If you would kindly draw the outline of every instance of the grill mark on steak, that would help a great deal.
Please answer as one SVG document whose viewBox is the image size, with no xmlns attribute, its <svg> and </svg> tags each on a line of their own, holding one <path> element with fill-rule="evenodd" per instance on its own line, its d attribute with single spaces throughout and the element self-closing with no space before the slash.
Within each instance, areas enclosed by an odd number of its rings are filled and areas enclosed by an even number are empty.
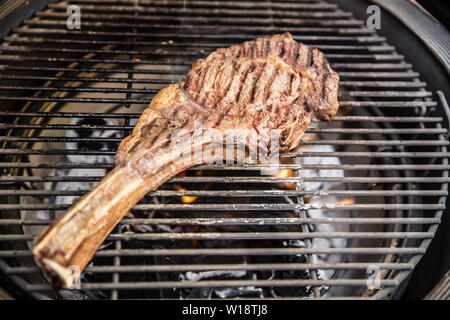
<svg viewBox="0 0 450 320">
<path fill-rule="evenodd" d="M 321 99 L 325 99 L 325 94 L 324 89 L 325 87 L 324 82 L 327 76 L 324 72 L 326 69 L 323 68 L 324 63 L 325 63 L 323 54 L 318 50 L 314 48 L 313 52 L 313 56 L 314 66 L 316 67 L 316 71 L 320 76 L 319 81 L 314 81 L 316 91 Z"/>
<path fill-rule="evenodd" d="M 174 124 L 165 130 L 167 131 L 166 137 L 164 143 L 161 147 L 161 149 L 163 149 L 175 144 L 174 133 L 184 129 L 185 129 L 186 125 L 187 124 L 181 125 L 183 126 L 175 125 Z"/>
<path fill-rule="evenodd" d="M 269 50 L 269 45 L 270 41 L 266 39 L 265 41 L 264 39 L 264 56 L 268 56 Z"/>
<path fill-rule="evenodd" d="M 268 89 L 268 100 L 271 101 L 275 99 L 281 99 L 283 96 L 283 91 L 285 87 L 282 80 L 283 76 L 284 73 L 278 68 L 276 68 L 276 71 L 271 85 Z"/>
<path fill-rule="evenodd" d="M 301 43 L 300 44 L 297 48 L 296 53 L 297 51 L 297 58 L 295 61 L 295 65 L 300 68 L 306 68 L 308 63 L 307 62 L 308 51 L 308 47 Z"/>
<path fill-rule="evenodd" d="M 283 57 L 285 54 L 285 50 L 286 42 L 282 42 L 280 53 L 280 55 L 279 53 L 280 57 Z"/>
<path fill-rule="evenodd" d="M 195 68 L 194 71 L 189 73 L 187 77 L 187 80 L 185 84 L 185 88 L 190 90 L 192 92 L 197 92 L 200 83 L 203 82 L 203 79 L 207 70 L 206 68 Z M 198 61 L 197 64 L 203 63 L 203 61 Z"/>
<path fill-rule="evenodd" d="M 298 65 L 298 63 L 297 62 L 300 55 L 299 48 L 297 45 L 295 45 L 292 51 L 293 51 L 293 62 L 292 64 Z"/>
<path fill-rule="evenodd" d="M 201 90 L 202 90 L 202 86 L 204 82 L 208 71 L 211 67 L 209 64 L 207 68 L 200 68 L 203 69 L 203 72 L 200 72 L 200 76 L 197 83 L 197 87 L 196 90 L 193 90 L 191 91 L 195 93 L 194 98 L 194 99 L 197 103 L 199 101 L 196 99 L 200 98 Z"/>
<path fill-rule="evenodd" d="M 255 64 L 252 64 L 252 69 L 248 74 L 243 84 L 243 86 L 240 93 L 239 100 L 237 101 L 238 105 L 246 105 L 250 103 L 251 103 L 252 95 L 254 89 L 254 85 L 256 81 L 256 77 L 255 76 L 258 72 L 259 66 Z"/>
<path fill-rule="evenodd" d="M 197 102 L 208 107 L 211 106 L 211 101 L 209 101 L 208 97 L 214 93 L 210 90 L 214 88 L 213 87 L 219 68 L 226 62 L 222 59 L 215 59 L 210 65 L 201 84 L 202 89 L 201 90 L 199 96 L 200 101 L 197 100 Z"/>
<path fill-rule="evenodd" d="M 308 59 L 307 65 L 308 67 L 312 66 L 313 53 L 313 49 L 309 47 L 307 47 L 307 53 L 308 51 L 307 55 Z"/>
<path fill-rule="evenodd" d="M 254 57 L 255 51 L 255 45 L 249 45 L 249 51 L 248 56 L 250 57 Z"/>
<path fill-rule="evenodd" d="M 239 89 L 235 100 L 236 103 L 239 103 L 240 99 L 241 99 L 241 95 L 248 77 L 251 75 L 255 68 L 255 67 L 252 63 L 249 68 L 247 70 L 240 83 Z"/>
<path fill-rule="evenodd" d="M 222 121 L 224 117 L 223 113 L 222 115 L 221 113 L 217 118 L 217 119 L 214 123 L 213 128 L 215 128 L 219 126 Z"/>
<path fill-rule="evenodd" d="M 169 117 L 175 119 L 179 119 L 179 115 L 182 108 L 176 108 L 172 110 L 169 111 L 173 112 L 169 115 L 166 115 Z"/>
<path fill-rule="evenodd" d="M 261 68 L 260 72 L 256 78 L 255 83 L 253 87 L 253 90 L 251 102 L 253 104 L 263 104 L 266 102 L 265 93 L 266 88 L 268 84 L 268 80 L 272 76 L 274 67 L 270 64 L 266 63 L 264 63 Z"/>
<path fill-rule="evenodd" d="M 292 84 L 294 80 L 295 75 L 293 74 L 290 75 L 289 86 L 287 87 L 286 94 L 289 95 L 290 95 L 292 91 Z"/>
<path fill-rule="evenodd" d="M 252 75 L 251 82 L 250 84 L 249 82 L 249 91 L 248 95 L 249 99 L 248 100 L 244 100 L 241 104 L 253 104 L 255 98 L 254 94 L 256 90 L 256 86 L 267 63 L 263 63 L 262 66 L 258 65 Z"/>
<path fill-rule="evenodd" d="M 160 121 L 165 121 L 162 119 L 158 119 L 153 122 L 149 124 L 143 126 L 141 130 L 142 132 L 139 138 L 146 142 L 146 147 L 151 148 L 151 147 L 154 143 L 163 129 L 163 126 L 157 125 L 155 125 L 155 122 Z M 128 154 L 133 153 L 136 149 L 138 147 L 139 143 L 135 143 L 131 147 L 128 152 Z M 166 124 L 169 120 L 165 120 Z"/>
<path fill-rule="evenodd" d="M 205 94 L 205 99 L 203 103 L 204 105 L 209 106 L 215 105 L 216 102 L 219 98 L 221 86 L 216 86 L 216 83 L 220 76 L 227 61 L 225 60 L 221 60 L 221 63 L 219 67 L 217 67 L 214 78 L 212 81 L 211 87 L 212 91 L 216 94 L 212 94 L 208 90 Z"/>
<path fill-rule="evenodd" d="M 284 41 L 280 40 L 282 41 L 278 40 L 280 41 L 277 41 L 276 50 L 274 53 L 274 57 L 275 56 L 281 57 L 280 51 L 281 53 L 282 48 L 284 45 Z"/>
<path fill-rule="evenodd" d="M 216 103 L 217 104 L 221 103 L 226 97 L 232 85 L 236 72 L 236 62 L 234 61 L 231 62 L 232 67 L 232 71 L 230 76 L 227 78 L 228 80 L 227 86 L 226 87 L 222 94 L 218 96 Z"/>
<path fill-rule="evenodd" d="M 186 89 L 184 90 L 195 91 L 197 87 L 196 85 L 196 81 L 198 81 L 198 76 L 199 78 L 197 71 L 192 71 L 194 72 L 191 72 L 187 75 L 184 88 Z"/>
<path fill-rule="evenodd" d="M 280 55 L 281 57 L 287 64 L 292 65 L 294 53 L 292 49 L 296 46 L 296 43 L 295 42 L 283 41 L 282 51 L 281 51 Z"/>
<path fill-rule="evenodd" d="M 269 81 L 265 87 L 264 92 L 264 101 L 267 101 L 269 98 L 272 87 L 273 84 L 277 76 L 281 71 L 277 68 L 273 68 L 271 76 Z"/>
<path fill-rule="evenodd" d="M 153 150 L 156 148 L 160 149 L 166 146 L 170 145 L 171 142 L 170 137 L 173 132 L 174 126 L 171 126 L 167 127 L 165 126 L 160 129 L 162 129 L 152 145 L 151 148 Z"/>
<path fill-rule="evenodd" d="M 269 52 L 270 50 L 269 56 L 271 57 L 278 56 L 279 45 L 279 41 L 278 40 L 276 41 L 271 41 L 270 45 L 271 44 L 270 48 Z"/>
<path fill-rule="evenodd" d="M 253 56 L 253 58 L 261 58 L 263 57 L 264 41 L 257 41 L 255 44 L 255 50 Z"/>
<path fill-rule="evenodd" d="M 236 69 L 227 93 L 222 100 L 218 103 L 217 108 L 218 112 L 222 114 L 227 114 L 229 113 L 234 114 L 238 114 L 235 105 L 237 103 L 240 92 L 242 86 L 246 76 L 249 71 L 250 67 L 249 63 L 243 62 L 240 63 L 236 62 L 235 65 L 235 69 Z"/>
<path fill-rule="evenodd" d="M 322 55 L 319 50 L 315 49 L 312 49 L 312 61 L 311 66 L 314 66 L 317 73 L 318 72 L 319 74 L 323 72 L 322 65 L 323 58 L 322 60 Z"/>
</svg>

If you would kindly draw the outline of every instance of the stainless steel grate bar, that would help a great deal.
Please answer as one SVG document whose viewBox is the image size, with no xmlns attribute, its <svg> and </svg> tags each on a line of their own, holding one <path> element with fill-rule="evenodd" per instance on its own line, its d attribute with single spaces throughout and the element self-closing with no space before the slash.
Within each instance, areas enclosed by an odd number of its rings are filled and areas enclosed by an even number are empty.
<svg viewBox="0 0 450 320">
<path fill-rule="evenodd" d="M 5 41 L 13 42 L 17 44 L 25 44 L 29 46 L 36 44 L 54 44 L 61 45 L 64 49 L 69 45 L 75 45 L 84 44 L 93 45 L 100 48 L 105 45 L 128 45 L 130 42 L 123 40 L 96 40 L 94 45 L 90 40 L 86 40 L 69 38 L 62 38 L 56 37 L 52 38 L 50 34 L 47 38 L 39 37 L 22 37 L 18 36 L 12 37 L 5 37 Z M 394 53 L 394 47 L 382 44 L 380 45 L 343 45 L 318 44 L 315 47 L 323 51 L 331 51 L 335 52 L 346 51 L 363 51 L 372 52 L 377 54 L 382 53 L 386 54 L 391 51 L 391 55 L 398 55 Z M 194 43 L 174 42 L 165 44 L 165 47 L 170 48 L 176 48 L 180 47 L 187 48 L 205 48 L 214 49 L 227 46 L 229 43 L 222 42 Z M 148 41 L 136 40 L 134 45 L 149 46 L 160 46 L 162 42 L 154 41 Z M 153 60 L 151 63 L 155 63 Z"/>
<path fill-rule="evenodd" d="M 314 3 L 301 3 L 302 1 L 287 3 L 273 1 L 260 3 L 256 2 L 221 1 L 220 2 L 206 1 L 193 1 L 185 2 L 180 0 L 178 1 L 171 0 L 160 3 L 148 0 L 140 0 L 138 4 L 141 7 L 148 7 L 146 6 L 155 7 L 179 6 L 200 7 L 231 7 L 243 9 L 256 9 L 254 8 L 265 9 L 268 7 L 275 9 L 299 9 L 306 10 L 335 9 L 338 7 L 333 4 L 321 3 L 317 1 Z M 101 5 L 112 4 L 128 7 L 136 7 L 135 3 L 124 0 L 119 1 L 109 0 L 97 0 L 93 1 L 89 0 L 79 0 L 75 1 L 71 1 L 75 4 L 103 4 Z"/>
<path fill-rule="evenodd" d="M 288 225 L 305 224 L 318 224 L 322 223 L 351 224 L 435 224 L 441 221 L 437 218 L 381 218 L 325 218 L 322 219 L 318 218 L 225 218 L 220 220 L 212 218 L 180 218 L 160 219 L 156 218 L 148 219 L 139 218 L 129 219 L 124 218 L 119 224 L 124 225 L 140 224 L 153 225 L 167 224 L 168 225 L 255 225 L 280 225 L 284 224 Z M 6 219 L 1 219 L 0 225 L 12 225 L 16 224 L 25 225 L 48 225 L 53 221 L 47 220 L 34 220 Z"/>
<path fill-rule="evenodd" d="M 318 27 L 304 27 L 300 28 L 296 27 L 276 27 L 277 32 L 313 33 L 336 33 L 342 35 L 370 35 L 374 33 L 372 30 L 364 29 L 338 27 L 340 28 Z M 172 29 L 176 30 L 180 28 L 180 26 L 176 24 L 150 24 L 142 23 L 137 25 L 131 23 L 115 22 L 117 23 L 109 22 L 84 22 L 84 26 L 96 29 L 111 28 L 109 29 L 120 28 L 133 28 L 135 25 L 135 29 L 144 29 L 152 28 L 156 30 L 161 29 Z M 33 20 L 26 20 L 27 25 L 43 28 L 48 27 L 66 27 L 66 21 L 42 20 L 35 21 Z M 275 29 L 274 27 L 260 26 L 247 26 L 246 31 L 264 34 L 268 34 Z M 205 31 L 211 30 L 213 32 L 217 30 L 217 26 L 211 25 L 205 25 L 199 24 L 197 25 L 190 25 L 186 26 L 186 30 Z M 227 25 L 226 27 L 222 26 L 223 31 L 239 31 L 239 26 Z"/>
<path fill-rule="evenodd" d="M 371 190 L 369 195 L 367 191 L 357 190 L 351 191 L 347 190 L 331 191 L 301 190 L 303 191 L 279 190 L 235 190 L 207 191 L 194 190 L 186 191 L 158 190 L 149 193 L 148 197 L 152 196 L 167 197 L 196 196 L 207 197 L 266 197 L 270 196 L 274 197 L 285 196 L 304 196 L 315 197 L 338 196 L 367 197 L 374 197 L 421 196 L 447 196 L 448 192 L 440 190 Z M 5 196 L 31 196 L 35 197 L 50 196 L 81 196 L 90 190 L 78 190 L 74 191 L 66 190 L 0 190 L 0 195 Z M 450 168 L 444 168 L 448 170 Z"/>
<path fill-rule="evenodd" d="M 290 211 L 298 209 L 310 210 L 329 209 L 338 211 L 345 210 L 383 209 L 384 210 L 406 210 L 410 209 L 415 210 L 430 210 L 445 209 L 445 204 L 388 204 L 350 204 L 346 205 L 336 204 L 323 204 L 319 205 L 313 204 L 294 205 L 288 204 L 283 204 L 264 203 L 260 204 L 212 204 L 208 205 L 204 204 L 138 204 L 132 209 L 136 211 L 139 210 L 145 211 L 152 210 L 166 210 L 175 211 L 179 210 L 186 211 L 209 210 L 214 211 L 218 210 L 249 211 Z M 6 211 L 25 210 L 31 211 L 52 210 L 67 210 L 71 205 L 60 204 L 56 205 L 42 204 L 31 205 L 19 204 L 4 204 L 0 206 L 0 210 Z M 450 182 L 450 179 L 445 179 L 444 182 Z"/>
<path fill-rule="evenodd" d="M 262 36 L 262 34 L 256 34 L 228 33 L 223 35 L 219 35 L 195 33 L 187 33 L 182 35 L 175 33 L 164 33 L 126 32 L 122 32 L 119 34 L 123 37 L 135 37 L 160 38 L 179 39 L 181 38 L 195 40 L 202 39 L 209 40 L 213 39 L 215 40 L 228 39 L 242 42 Z M 297 35 L 293 37 L 298 41 L 309 42 L 317 41 L 322 42 L 326 41 L 368 43 L 383 43 L 386 39 L 382 37 L 344 36 L 307 36 Z M 73 31 L 62 29 L 52 29 L 38 28 L 30 29 L 21 27 L 13 30 L 20 34 L 47 34 L 68 35 Z M 117 38 L 117 32 L 99 31 L 91 31 L 87 32 L 81 31 L 76 31 L 77 35 L 81 35 L 84 37 L 96 37 L 109 36 Z"/>
<path fill-rule="evenodd" d="M 106 240 L 122 240 L 126 241 L 135 240 L 216 240 L 254 240 L 258 241 L 263 240 L 292 240 L 317 238 L 332 239 L 340 239 L 344 238 L 359 239 L 428 239 L 435 235 L 431 232 L 378 232 L 337 232 L 321 233 L 317 232 L 313 233 L 295 232 L 284 233 L 272 232 L 249 232 L 241 233 L 237 232 L 231 233 L 219 233 L 208 232 L 204 233 L 151 233 L 147 234 L 143 233 L 139 234 L 110 234 Z M 0 241 L 31 241 L 38 235 L 17 235 L 1 234 Z"/>
<path fill-rule="evenodd" d="M 358 269 L 365 270 L 370 266 L 376 266 L 381 269 L 404 270 L 413 270 L 413 265 L 405 263 L 392 264 L 390 263 L 357 263 L 315 264 L 296 264 L 286 263 L 280 264 L 270 263 L 258 264 L 246 264 L 242 265 L 236 264 L 218 264 L 198 265 L 194 264 L 178 265 L 163 265 L 141 266 L 99 266 L 87 267 L 85 270 L 90 273 L 109 273 L 116 272 L 120 273 L 131 272 L 174 272 L 203 271 L 226 270 L 239 270 L 243 271 L 262 270 L 266 271 L 277 270 L 302 270 L 313 269 L 318 270 L 341 269 Z M 18 274 L 39 273 L 40 269 L 36 267 L 10 267 L 4 272 L 7 274 Z"/>
<path fill-rule="evenodd" d="M 425 248 L 391 248 L 353 247 L 351 248 L 328 248 L 324 249 L 316 248 L 309 249 L 303 248 L 222 248 L 206 249 L 202 248 L 193 250 L 191 249 L 140 249 L 132 250 L 128 249 L 116 250 L 104 250 L 96 252 L 96 256 L 102 257 L 127 256 L 187 256 L 196 256 L 200 255 L 213 256 L 232 256 L 237 255 L 250 256 L 285 255 L 308 254 L 340 254 L 363 255 L 371 254 L 374 255 L 400 254 L 401 255 L 420 255 L 425 253 Z M 26 257 L 31 256 L 30 250 L 19 250 L 9 251 L 5 250 L 0 252 L 0 257 Z"/>
<path fill-rule="evenodd" d="M 122 282 L 118 284 L 108 283 L 84 283 L 80 286 L 82 290 L 112 290 L 119 289 L 126 290 L 167 288 L 203 288 L 212 287 L 216 288 L 227 287 L 255 286 L 260 287 L 275 287 L 320 286 L 353 286 L 364 287 L 368 284 L 366 279 L 355 279 L 323 280 L 291 280 L 226 280 L 204 281 L 193 282 L 193 281 L 156 282 L 136 282 L 130 283 Z M 38 284 L 26 286 L 28 291 L 46 291 L 51 290 L 50 285 Z M 399 284 L 394 280 L 380 280 L 381 287 L 396 286 Z"/>
</svg>

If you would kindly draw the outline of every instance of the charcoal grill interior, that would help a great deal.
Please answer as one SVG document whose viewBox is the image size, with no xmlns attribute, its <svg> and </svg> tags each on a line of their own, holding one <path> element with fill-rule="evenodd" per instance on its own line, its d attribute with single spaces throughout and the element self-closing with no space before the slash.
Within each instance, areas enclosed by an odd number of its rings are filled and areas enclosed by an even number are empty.
<svg viewBox="0 0 450 320">
<path fill-rule="evenodd" d="M 447 195 L 448 173 L 447 130 L 442 127 L 443 118 L 430 116 L 430 110 L 440 106 L 412 66 L 383 38 L 334 4 L 318 1 L 176 1 L 79 0 L 54 2 L 13 30 L 0 46 L 0 170 L 0 269 L 22 290 L 35 298 L 99 299 L 156 298 L 325 298 L 329 297 L 388 298 L 396 292 L 425 252 L 439 224 Z M 308 139 L 295 151 L 283 154 L 282 168 L 293 176 L 261 175 L 260 169 L 268 169 L 258 164 L 202 165 L 172 179 L 140 202 L 112 232 L 82 275 L 81 289 L 55 292 L 44 279 L 30 252 L 33 237 L 80 196 L 91 189 L 113 166 L 113 159 L 118 143 L 130 133 L 140 114 L 158 90 L 181 79 L 192 63 L 215 49 L 286 31 L 292 33 L 295 39 L 322 50 L 341 77 L 340 99 L 341 111 L 331 123 L 321 123 L 308 129 Z M 81 30 L 68 30 L 66 9 L 70 3 L 81 7 Z M 376 267 L 381 269 L 380 288 L 367 289 L 367 279 Z"/>
</svg>

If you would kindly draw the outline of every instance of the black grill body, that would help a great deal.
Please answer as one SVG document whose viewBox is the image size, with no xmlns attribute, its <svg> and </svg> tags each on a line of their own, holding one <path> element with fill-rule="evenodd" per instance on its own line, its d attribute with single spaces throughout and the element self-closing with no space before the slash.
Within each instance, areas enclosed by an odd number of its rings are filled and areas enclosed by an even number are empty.
<svg viewBox="0 0 450 320">
<path fill-rule="evenodd" d="M 0 49 L 1 151 L 1 169 L 0 270 L 23 292 L 37 298 L 211 298 L 255 297 L 270 298 L 326 297 L 383 298 L 396 297 L 433 239 L 445 207 L 448 178 L 448 144 L 445 113 L 436 114 L 446 103 L 431 92 L 413 65 L 383 37 L 332 3 L 317 1 L 160 1 L 80 0 L 69 2 L 81 7 L 82 30 L 67 30 L 66 23 L 68 2 L 57 2 L 36 13 L 5 37 Z M 54 292 L 43 278 L 31 257 L 32 237 L 78 197 L 87 191 L 110 169 L 117 144 L 129 134 L 141 112 L 158 90 L 180 79 L 194 61 L 215 49 L 258 37 L 289 31 L 296 39 L 323 51 L 341 78 L 340 103 L 342 112 L 331 123 L 309 128 L 307 132 L 320 138 L 302 142 L 302 148 L 285 154 L 282 169 L 293 171 L 293 177 L 259 176 L 260 165 L 201 166 L 173 179 L 144 199 L 115 229 L 84 274 L 81 291 Z M 381 289 L 367 289 L 368 269 L 381 268 Z M 199 197 L 192 203 L 182 203 L 183 196 Z M 283 183 L 295 184 L 293 189 L 287 189 Z"/>
</svg>

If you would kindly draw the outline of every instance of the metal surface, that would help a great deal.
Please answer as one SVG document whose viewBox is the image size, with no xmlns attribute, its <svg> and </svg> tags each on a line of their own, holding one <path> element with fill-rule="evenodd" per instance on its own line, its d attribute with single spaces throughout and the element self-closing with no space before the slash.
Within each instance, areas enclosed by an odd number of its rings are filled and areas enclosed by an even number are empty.
<svg viewBox="0 0 450 320">
<path fill-rule="evenodd" d="M 38 298 L 56 297 L 77 298 L 76 294 L 54 293 L 42 277 L 29 249 L 34 235 L 77 197 L 85 193 L 111 168 L 116 146 L 130 131 L 142 111 L 158 90 L 182 77 L 194 61 L 215 49 L 258 37 L 288 31 L 298 40 L 321 49 L 341 78 L 340 102 L 341 112 L 332 122 L 310 127 L 308 131 L 319 139 L 303 140 L 300 149 L 283 154 L 284 161 L 279 169 L 292 170 L 292 177 L 261 176 L 257 170 L 267 168 L 257 164 L 235 165 L 205 165 L 190 169 L 185 176 L 178 176 L 148 195 L 114 230 L 86 270 L 79 294 L 94 298 L 128 298 L 195 297 L 206 292 L 216 298 L 224 294 L 223 288 L 254 289 L 266 298 L 321 297 L 348 297 L 387 298 L 403 281 L 423 255 L 436 230 L 445 206 L 449 171 L 446 131 L 442 126 L 443 117 L 429 117 L 429 111 L 438 105 L 411 65 L 377 34 L 335 6 L 319 1 L 163 1 L 80 0 L 69 2 L 81 6 L 82 28 L 78 31 L 65 28 L 67 1 L 50 5 L 7 36 L 0 47 L 0 100 L 4 106 L 0 112 L 0 171 L 0 269 L 16 282 L 20 288 Z M 368 269 L 380 268 L 381 289 L 367 290 Z M 204 276 L 214 271 L 222 272 L 222 276 L 192 280 L 192 274 Z M 182 196 L 198 196 L 193 203 L 182 203 Z M 337 258 L 327 263 L 319 262 L 322 257 Z M 292 183 L 295 188 L 286 188 L 282 183 Z M 323 248 L 323 240 L 333 244 Z"/>
<path fill-rule="evenodd" d="M 48 3 L 54 2 L 57 0 L 2 0 L 0 3 L 0 38 L 2 38 L 9 33 L 12 28 L 16 27 L 24 20 L 29 18 L 32 14 L 38 10 L 42 10 Z"/>
<path fill-rule="evenodd" d="M 387 10 L 404 24 L 421 39 L 430 50 L 439 60 L 450 76 L 450 34 L 446 27 L 436 20 L 417 3 L 414 1 L 373 0 L 373 2 Z"/>
<path fill-rule="evenodd" d="M 424 299 L 427 300 L 449 300 L 450 298 L 450 271 L 448 272 L 447 272 L 443 278 Z"/>
</svg>

